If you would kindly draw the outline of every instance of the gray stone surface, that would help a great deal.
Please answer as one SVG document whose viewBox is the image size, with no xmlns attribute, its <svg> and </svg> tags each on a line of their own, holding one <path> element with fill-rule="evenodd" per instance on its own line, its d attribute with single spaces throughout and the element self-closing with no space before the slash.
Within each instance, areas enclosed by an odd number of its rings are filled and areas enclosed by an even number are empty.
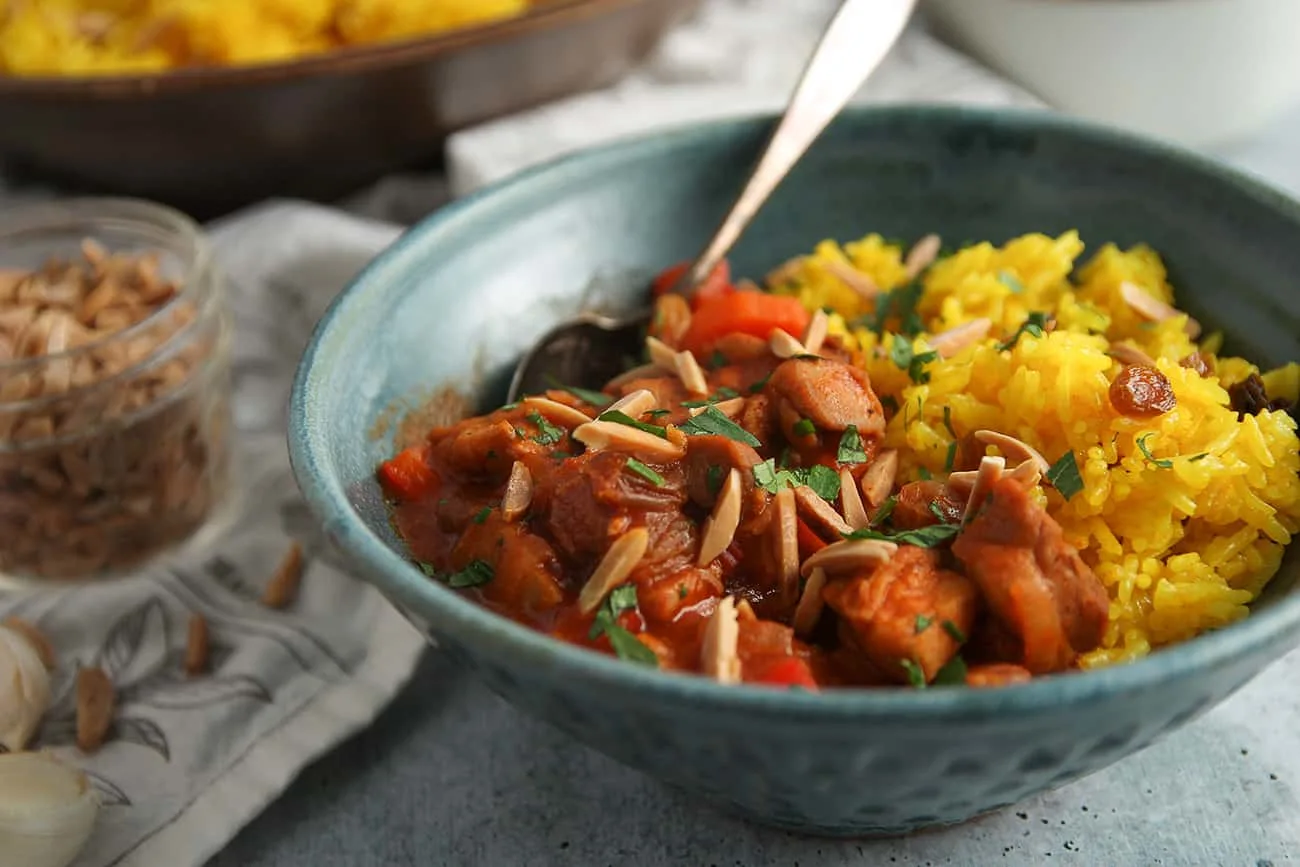
<svg viewBox="0 0 1300 867">
<path fill-rule="evenodd" d="M 967 825 L 895 840 L 849 841 L 810 839 L 752 826 L 700 806 L 515 711 L 431 650 L 408 689 L 370 729 L 307 770 L 291 789 L 210 863 L 212 867 L 367 867 L 371 865 L 638 865 L 833 867 L 852 865 L 1162 865 L 1267 867 L 1300 861 L 1300 754 L 1296 750 L 1300 702 L 1293 685 L 1300 679 L 1300 653 L 1279 662 L 1221 707 L 1145 751 L 1084 780 Z"/>
</svg>

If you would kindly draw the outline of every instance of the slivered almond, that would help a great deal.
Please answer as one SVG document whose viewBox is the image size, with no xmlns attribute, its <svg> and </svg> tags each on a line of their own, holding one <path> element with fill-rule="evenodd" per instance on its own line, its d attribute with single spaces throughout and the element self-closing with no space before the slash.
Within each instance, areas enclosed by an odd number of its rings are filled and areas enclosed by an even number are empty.
<svg viewBox="0 0 1300 867">
<path fill-rule="evenodd" d="M 805 351 L 811 354 L 819 353 L 828 334 L 829 318 L 825 311 L 819 308 L 812 316 L 802 341 Z"/>
<path fill-rule="evenodd" d="M 1011 461 L 1018 463 L 1028 460 L 1033 461 L 1042 474 L 1046 474 L 1051 465 L 1040 452 L 1021 440 L 996 431 L 984 429 L 975 431 L 975 438 L 983 443 L 996 446 Z"/>
<path fill-rule="evenodd" d="M 188 626 L 186 650 L 184 660 L 184 670 L 188 676 L 196 676 L 205 672 L 208 668 L 210 652 L 210 644 L 208 623 L 202 615 L 197 613 L 191 615 Z"/>
<path fill-rule="evenodd" d="M 1025 460 L 1020 463 L 1010 472 L 1009 477 L 1013 479 L 1028 489 L 1038 485 L 1043 475 L 1038 465 L 1033 460 Z"/>
<path fill-rule="evenodd" d="M 678 377 L 689 392 L 695 395 L 706 395 L 709 391 L 708 384 L 704 374 L 693 353 L 689 349 L 676 353 L 675 360 L 675 369 Z"/>
<path fill-rule="evenodd" d="M 862 475 L 860 482 L 860 489 L 867 502 L 873 509 L 879 508 L 891 494 L 899 466 L 899 453 L 891 449 L 880 452 Z"/>
<path fill-rule="evenodd" d="M 797 585 L 800 567 L 799 560 L 796 505 L 794 492 L 788 488 L 784 488 L 775 495 L 773 503 L 774 517 L 770 531 L 777 533 L 776 547 L 780 569 L 781 592 L 784 598 L 792 602 L 796 599 Z"/>
<path fill-rule="evenodd" d="M 303 552 L 299 543 L 294 541 L 264 589 L 262 601 L 265 606 L 275 609 L 283 609 L 296 598 L 301 580 L 303 568 Z"/>
<path fill-rule="evenodd" d="M 1130 344 L 1120 343 L 1111 343 L 1107 352 L 1114 359 L 1125 365 L 1142 365 L 1155 368 L 1158 364 L 1149 355 L 1137 347 Z"/>
<path fill-rule="evenodd" d="M 726 550 L 732 541 L 740 520 L 743 494 L 741 477 L 738 469 L 732 468 L 725 479 L 711 515 L 705 521 L 702 528 L 702 538 L 696 564 L 701 567 L 706 566 Z"/>
<path fill-rule="evenodd" d="M 835 509 L 825 500 L 808 486 L 800 486 L 794 489 L 794 495 L 798 510 L 820 528 L 840 536 L 853 530 Z"/>
<path fill-rule="evenodd" d="M 819 567 L 813 569 L 806 581 L 800 598 L 792 619 L 792 628 L 797 635 L 807 635 L 816 626 L 824 608 L 822 591 L 826 583 L 826 572 Z"/>
<path fill-rule="evenodd" d="M 801 256 L 788 260 L 768 273 L 765 278 L 765 282 L 769 285 L 775 285 L 795 280 L 798 273 L 802 269 L 807 257 Z"/>
<path fill-rule="evenodd" d="M 668 293 L 659 297 L 655 304 L 655 326 L 669 345 L 676 345 L 689 329 L 692 319 L 692 313 L 688 302 L 682 295 L 675 293 Z"/>
<path fill-rule="evenodd" d="M 1159 322 L 1185 314 L 1156 297 L 1141 287 L 1125 280 L 1120 286 L 1120 292 L 1123 299 L 1139 316 L 1150 321 Z M 1188 315 L 1184 330 L 1190 338 L 1195 339 L 1202 333 L 1201 324 Z"/>
<path fill-rule="evenodd" d="M 522 461 L 514 461 L 502 500 L 502 513 L 507 521 L 514 521 L 526 511 L 531 503 L 534 490 L 534 483 L 531 473 Z"/>
<path fill-rule="evenodd" d="M 689 408 L 689 413 L 692 418 L 703 413 L 711 406 L 728 417 L 733 418 L 740 414 L 744 407 L 746 399 L 738 397 L 702 406 Z"/>
<path fill-rule="evenodd" d="M 832 260 L 825 263 L 826 270 L 866 301 L 874 300 L 880 295 L 880 289 L 870 276 L 845 263 L 836 260 Z"/>
<path fill-rule="evenodd" d="M 832 543 L 814 553 L 802 564 L 801 573 L 806 577 L 810 577 L 813 569 L 823 569 L 828 575 L 856 572 L 872 569 L 890 560 L 896 552 L 898 547 L 895 543 L 872 539 L 854 539 Z"/>
<path fill-rule="evenodd" d="M 676 365 L 676 351 L 658 338 L 651 336 L 646 338 L 645 344 L 651 363 L 663 371 L 674 372 Z"/>
<path fill-rule="evenodd" d="M 927 341 L 932 349 L 945 359 L 953 357 L 965 349 L 986 338 L 992 326 L 992 321 L 982 316 L 929 337 Z"/>
<path fill-rule="evenodd" d="M 840 490 L 841 508 L 845 522 L 849 527 L 855 530 L 867 527 L 870 522 L 870 518 L 866 511 L 855 480 L 848 468 L 842 468 L 840 474 L 841 485 Z"/>
<path fill-rule="evenodd" d="M 737 610 L 738 621 L 743 622 L 753 622 L 758 620 L 757 615 L 748 599 L 742 597 L 736 606 Z"/>
<path fill-rule="evenodd" d="M 614 450 L 628 453 L 657 462 L 666 462 L 678 460 L 685 454 L 684 446 L 648 432 L 615 422 L 600 420 L 579 426 L 573 432 L 573 437 L 592 451 Z"/>
<path fill-rule="evenodd" d="M 774 329 L 769 336 L 769 346 L 772 352 L 779 358 L 786 359 L 801 355 L 810 354 L 801 342 L 784 331 L 779 329 Z"/>
<path fill-rule="evenodd" d="M 53 646 L 47 637 L 36 626 L 25 620 L 15 617 L 7 617 L 0 625 L 21 636 L 35 652 L 47 670 L 53 670 L 57 663 L 57 657 Z"/>
<path fill-rule="evenodd" d="M 741 664 L 737 649 L 739 633 L 736 603 L 733 597 L 727 596 L 720 601 L 705 627 L 701 650 L 701 666 L 704 673 L 725 684 L 739 683 L 741 678 Z"/>
<path fill-rule="evenodd" d="M 577 409 L 545 397 L 532 396 L 525 398 L 523 402 L 534 409 L 551 422 L 563 424 L 572 427 L 590 422 L 594 419 Z"/>
<path fill-rule="evenodd" d="M 914 279 L 923 271 L 936 260 L 941 248 L 941 237 L 935 234 L 929 234 L 920 239 L 907 253 L 904 262 L 905 271 L 909 280 Z"/>
<path fill-rule="evenodd" d="M 664 371 L 655 364 L 645 364 L 630 369 L 610 380 L 606 385 L 606 389 L 616 389 L 630 382 L 661 376 Z"/>
<path fill-rule="evenodd" d="M 632 418 L 637 419 L 645 413 L 654 408 L 656 401 L 654 393 L 647 389 L 639 389 L 625 395 L 604 409 L 601 413 L 617 411 L 625 414 Z"/>
<path fill-rule="evenodd" d="M 991 492 L 992 487 L 1001 477 L 1005 468 L 1006 462 L 1004 458 L 997 456 L 986 456 L 982 458 L 963 513 L 965 521 L 971 519 L 977 509 Z"/>
<path fill-rule="evenodd" d="M 589 614 L 597 609 L 611 590 L 624 583 L 644 555 L 649 543 L 648 531 L 643 527 L 636 527 L 617 538 L 612 544 L 580 592 L 578 601 L 580 610 L 585 614 Z"/>
<path fill-rule="evenodd" d="M 112 723 L 115 701 L 113 682 L 101 667 L 79 669 L 75 682 L 76 742 L 83 753 L 94 753 L 101 747 Z"/>
</svg>

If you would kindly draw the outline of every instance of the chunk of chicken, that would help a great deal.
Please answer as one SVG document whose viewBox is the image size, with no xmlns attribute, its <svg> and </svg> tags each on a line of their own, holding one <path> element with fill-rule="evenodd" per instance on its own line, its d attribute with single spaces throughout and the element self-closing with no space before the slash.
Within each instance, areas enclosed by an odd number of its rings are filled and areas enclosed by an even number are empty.
<svg viewBox="0 0 1300 867">
<path fill-rule="evenodd" d="M 961 521 L 965 503 L 956 499 L 942 482 L 934 480 L 918 480 L 904 485 L 900 488 L 895 506 L 891 514 L 892 524 L 899 529 L 916 529 L 940 523 L 940 514 L 944 523 L 957 523 Z"/>
<path fill-rule="evenodd" d="M 485 600 L 509 610 L 536 613 L 553 608 L 563 602 L 562 567 L 552 547 L 542 538 L 529 532 L 522 523 L 507 522 L 498 511 L 494 511 L 481 523 L 470 523 L 452 551 L 451 560 L 454 569 L 465 569 L 474 559 L 488 563 L 493 569 L 493 578 L 479 588 Z"/>
<path fill-rule="evenodd" d="M 656 485 L 636 474 L 626 470 L 627 457 L 614 451 L 596 451 L 565 460 L 562 465 L 536 478 L 533 503 L 535 511 L 543 516 L 545 532 L 553 539 L 561 554 L 575 560 L 583 560 L 602 555 L 612 539 L 631 527 L 631 512 L 676 512 L 685 501 L 684 478 L 678 465 L 662 467 L 664 484 Z"/>
<path fill-rule="evenodd" d="M 829 584 L 824 591 L 825 602 L 851 627 L 857 644 L 876 667 L 896 682 L 909 683 L 909 663 L 918 666 L 928 684 L 961 648 L 956 636 L 969 633 L 975 622 L 978 599 L 975 586 L 968 578 L 941 568 L 938 551 L 902 545 L 890 561 L 872 573 Z"/>
<path fill-rule="evenodd" d="M 766 391 L 777 402 L 779 415 L 794 413 L 799 418 L 810 420 L 819 431 L 844 431 L 852 424 L 864 440 L 879 439 L 884 433 L 885 419 L 881 405 L 865 372 L 853 366 L 832 359 L 792 358 L 777 367 L 767 384 Z"/>
<path fill-rule="evenodd" d="M 1060 526 L 1030 496 L 1029 492 L 1013 478 L 1005 477 L 993 484 L 989 501 L 957 538 L 952 549 L 981 591 L 993 614 L 1019 638 L 1023 646 L 1021 663 L 1036 675 L 1070 668 L 1079 654 L 1095 649 L 1101 643 L 1107 623 L 1109 599 L 1104 586 L 1065 539 Z"/>
<path fill-rule="evenodd" d="M 722 435 L 700 435 L 688 437 L 684 463 L 686 478 L 687 493 L 692 501 L 704 508 L 712 508 L 723 483 L 731 469 L 739 470 L 742 486 L 742 501 L 747 503 L 753 494 L 755 487 L 752 468 L 763 461 L 754 448 Z"/>
</svg>

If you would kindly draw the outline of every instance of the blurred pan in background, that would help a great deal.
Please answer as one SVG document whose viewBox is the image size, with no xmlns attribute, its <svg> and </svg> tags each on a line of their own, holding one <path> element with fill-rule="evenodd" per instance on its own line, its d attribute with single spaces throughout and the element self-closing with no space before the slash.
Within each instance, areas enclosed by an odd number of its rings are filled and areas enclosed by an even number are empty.
<svg viewBox="0 0 1300 867">
<path fill-rule="evenodd" d="M 571 94 L 613 84 L 649 55 L 666 33 L 697 10 L 702 0 L 540 0 L 528 14 L 494 24 L 407 41 L 343 49 L 290 62 L 264 66 L 184 69 L 160 74 L 111 77 L 0 77 L 0 156 L 11 169 L 93 191 L 152 198 L 206 218 L 273 195 L 333 200 L 389 172 L 435 160 L 443 140 L 451 132 Z"/>
</svg>

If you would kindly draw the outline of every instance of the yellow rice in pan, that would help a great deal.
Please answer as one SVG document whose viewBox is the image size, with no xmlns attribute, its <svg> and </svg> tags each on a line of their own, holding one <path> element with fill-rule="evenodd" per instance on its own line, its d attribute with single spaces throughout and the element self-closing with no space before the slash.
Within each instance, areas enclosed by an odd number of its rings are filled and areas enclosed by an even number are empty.
<svg viewBox="0 0 1300 867">
<path fill-rule="evenodd" d="M 941 256 L 921 277 L 922 292 L 916 305 L 925 329 L 912 343 L 916 355 L 930 350 L 927 337 L 984 316 L 994 323 L 986 338 L 928 366 L 929 382 L 917 383 L 895 361 L 892 341 L 909 339 L 853 326 L 858 316 L 871 313 L 886 295 L 868 300 L 873 287 L 885 293 L 908 284 L 903 248 L 874 235 L 841 246 L 829 240 L 768 276 L 770 290 L 799 297 L 808 308 L 833 310 L 831 329 L 861 351 L 876 392 L 896 406 L 885 443 L 903 454 L 906 478 L 943 473 L 955 435 L 987 427 L 1023 439 L 1051 461 L 1073 450 L 1084 488 L 1067 501 L 1056 490 L 1040 489 L 1040 497 L 1111 593 L 1110 625 L 1102 647 L 1081 660 L 1086 667 L 1124 661 L 1245 617 L 1248 605 L 1278 570 L 1285 547 L 1300 529 L 1300 448 L 1294 419 L 1284 411 L 1264 411 L 1238 420 L 1225 389 L 1259 371 L 1244 359 L 1218 356 L 1218 334 L 1191 340 L 1185 314 L 1150 322 L 1129 305 L 1120 288 L 1127 281 L 1169 305 L 1177 303 L 1159 254 L 1142 245 L 1125 251 L 1107 244 L 1071 275 L 1085 248 L 1076 231 L 1055 238 L 1034 234 L 1016 238 L 1000 248 L 983 242 Z M 1113 344 L 1126 344 L 1153 358 L 1173 386 L 1177 408 L 1153 419 L 1133 419 L 1114 412 L 1107 389 L 1122 365 L 1109 353 Z M 1300 400 L 1300 364 L 1262 373 L 1269 396 Z M 1054 315 L 1056 327 L 1039 338 L 1023 335 L 1009 352 L 998 350 L 1036 312 Z M 1199 350 L 1214 374 L 1205 378 L 1179 361 Z"/>
</svg>

